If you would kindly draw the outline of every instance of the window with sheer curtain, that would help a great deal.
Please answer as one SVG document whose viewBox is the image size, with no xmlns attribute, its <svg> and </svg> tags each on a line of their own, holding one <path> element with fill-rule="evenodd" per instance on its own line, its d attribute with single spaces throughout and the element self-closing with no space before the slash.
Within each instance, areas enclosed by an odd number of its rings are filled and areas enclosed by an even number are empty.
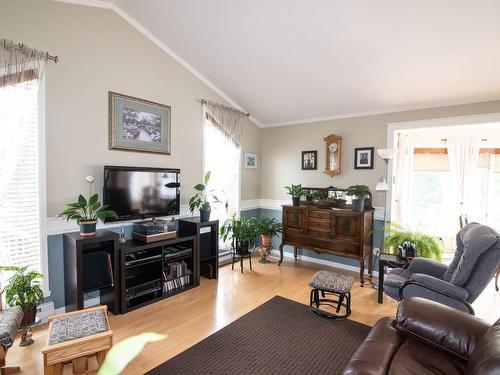
<svg viewBox="0 0 500 375">
<path fill-rule="evenodd" d="M 44 162 L 41 139 L 42 132 L 39 120 L 39 95 L 47 60 L 57 61 L 57 58 L 30 48 L 23 44 L 18 44 L 2 39 L 0 45 L 0 265 L 26 267 L 46 274 L 46 257 L 42 257 L 42 251 L 46 249 L 46 239 L 42 224 L 41 216 L 45 216 L 41 195 L 42 191 L 41 179 Z M 0 283 L 4 286 L 7 279 L 11 276 L 11 272 L 0 272 Z M 43 281 L 44 293 L 48 295 L 48 276 Z"/>
<path fill-rule="evenodd" d="M 224 135 L 220 128 L 213 125 L 211 121 L 205 118 L 204 131 L 204 166 L 205 172 L 211 171 L 210 188 L 215 190 L 215 193 L 222 202 L 213 204 L 212 205 L 211 219 L 217 219 L 221 224 L 233 214 L 239 212 L 240 178 L 240 148 L 236 143 Z M 221 253 L 230 249 L 230 243 L 225 244 L 221 242 L 220 245 Z"/>
<path fill-rule="evenodd" d="M 3 166 L 0 178 L 0 265 L 28 266 L 40 271 L 41 242 L 40 233 L 40 200 L 39 157 L 38 100 L 38 85 L 36 81 L 27 81 L 22 83 L 7 86 L 0 89 L 0 104 L 1 124 L 0 129 L 4 138 L 2 142 L 7 143 L 10 135 L 10 145 L 4 145 L 2 159 Z"/>
<path fill-rule="evenodd" d="M 449 167 L 448 155 L 444 152 L 438 154 L 426 153 L 424 148 L 420 148 L 420 153 L 415 153 L 411 173 L 411 188 L 408 194 L 408 206 L 410 214 L 405 224 L 410 228 L 434 235 L 443 239 L 445 247 L 444 260 L 449 260 L 453 257 L 455 246 L 455 235 L 458 230 L 457 201 L 458 194 L 455 179 Z M 500 202 L 500 155 L 483 152 L 479 156 L 477 167 L 473 172 L 471 188 L 472 203 L 467 213 L 469 222 L 473 221 L 488 225 L 500 231 L 500 214 L 498 210 Z"/>
</svg>

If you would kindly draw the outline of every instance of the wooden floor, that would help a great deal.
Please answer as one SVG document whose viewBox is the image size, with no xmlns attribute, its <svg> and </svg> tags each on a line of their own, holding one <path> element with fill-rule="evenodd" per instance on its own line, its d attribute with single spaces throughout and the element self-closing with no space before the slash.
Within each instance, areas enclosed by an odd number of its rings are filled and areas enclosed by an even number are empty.
<svg viewBox="0 0 500 375">
<path fill-rule="evenodd" d="M 145 332 L 155 332 L 167 334 L 168 338 L 163 341 L 148 345 L 143 351 L 126 369 L 125 374 L 141 374 L 153 368 L 205 338 L 274 296 L 279 295 L 308 305 L 309 293 L 308 280 L 317 269 L 326 267 L 300 261 L 296 264 L 287 259 L 280 268 L 274 258 L 272 264 L 259 264 L 254 257 L 253 265 L 254 270 L 250 271 L 246 260 L 244 274 L 240 273 L 237 266 L 233 272 L 230 265 L 220 268 L 219 281 L 202 278 L 200 287 L 123 315 L 110 316 L 110 325 L 114 332 L 114 341 L 116 342 L 133 335 Z M 386 297 L 383 304 L 377 304 L 377 291 L 368 284 L 362 289 L 357 281 L 352 290 L 352 314 L 350 319 L 372 326 L 380 317 L 395 315 L 397 303 Z M 28 347 L 18 347 L 18 339 L 7 355 L 7 364 L 21 366 L 23 374 L 43 374 L 41 349 L 46 340 L 47 326 L 38 327 L 34 333 L 35 344 Z M 491 321 L 497 320 L 500 303 L 500 293 L 495 293 L 492 283 L 474 306 L 478 315 Z M 66 366 L 65 373 L 71 373 L 70 367 Z M 344 270 L 338 270 L 342 273 L 356 275 Z"/>
</svg>

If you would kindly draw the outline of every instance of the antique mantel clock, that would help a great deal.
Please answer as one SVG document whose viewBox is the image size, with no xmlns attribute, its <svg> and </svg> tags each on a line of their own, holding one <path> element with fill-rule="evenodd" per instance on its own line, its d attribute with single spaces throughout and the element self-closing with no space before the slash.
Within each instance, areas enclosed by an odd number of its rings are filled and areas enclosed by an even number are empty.
<svg viewBox="0 0 500 375">
<path fill-rule="evenodd" d="M 324 138 L 326 145 L 326 165 L 324 173 L 325 173 L 332 177 L 341 173 L 341 145 L 342 137 L 335 134 L 332 134 Z"/>
</svg>

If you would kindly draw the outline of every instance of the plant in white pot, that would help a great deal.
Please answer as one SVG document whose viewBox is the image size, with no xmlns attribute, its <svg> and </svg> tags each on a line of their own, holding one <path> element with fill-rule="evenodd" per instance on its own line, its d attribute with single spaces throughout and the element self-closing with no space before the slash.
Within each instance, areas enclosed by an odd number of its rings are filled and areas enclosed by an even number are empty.
<svg viewBox="0 0 500 375">
<path fill-rule="evenodd" d="M 96 232 L 96 225 L 98 220 L 104 221 L 107 219 L 116 219 L 118 216 L 115 211 L 108 209 L 108 205 L 102 205 L 97 194 L 92 195 L 92 186 L 95 179 L 91 176 L 87 176 L 86 180 L 89 184 L 89 196 L 87 200 L 82 194 L 80 194 L 77 202 L 69 203 L 64 211 L 59 214 L 58 217 L 63 217 L 67 219 L 67 221 L 72 220 L 76 221 L 80 228 L 80 236 L 87 237 L 95 236 Z"/>
<path fill-rule="evenodd" d="M 347 188 L 346 196 L 347 195 L 352 197 L 352 209 L 355 211 L 363 211 L 364 209 L 365 199 L 370 196 L 370 191 L 367 185 L 352 185 Z"/>
</svg>

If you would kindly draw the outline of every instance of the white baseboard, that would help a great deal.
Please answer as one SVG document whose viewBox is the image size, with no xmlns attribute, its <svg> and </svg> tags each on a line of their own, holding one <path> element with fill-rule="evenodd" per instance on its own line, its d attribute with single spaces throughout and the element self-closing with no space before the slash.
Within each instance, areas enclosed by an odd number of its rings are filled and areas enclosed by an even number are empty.
<svg viewBox="0 0 500 375">
<path fill-rule="evenodd" d="M 344 264 L 337 262 L 332 261 L 298 254 L 297 259 L 317 264 L 319 264 L 331 267 L 343 269 L 359 273 L 360 269 L 358 266 L 353 266 Z M 294 259 L 293 253 L 283 251 L 284 258 Z M 279 250 L 273 249 L 271 255 L 279 258 L 280 254 Z M 378 271 L 373 271 L 373 276 L 378 277 Z M 367 267 L 365 270 L 367 271 Z"/>
</svg>

